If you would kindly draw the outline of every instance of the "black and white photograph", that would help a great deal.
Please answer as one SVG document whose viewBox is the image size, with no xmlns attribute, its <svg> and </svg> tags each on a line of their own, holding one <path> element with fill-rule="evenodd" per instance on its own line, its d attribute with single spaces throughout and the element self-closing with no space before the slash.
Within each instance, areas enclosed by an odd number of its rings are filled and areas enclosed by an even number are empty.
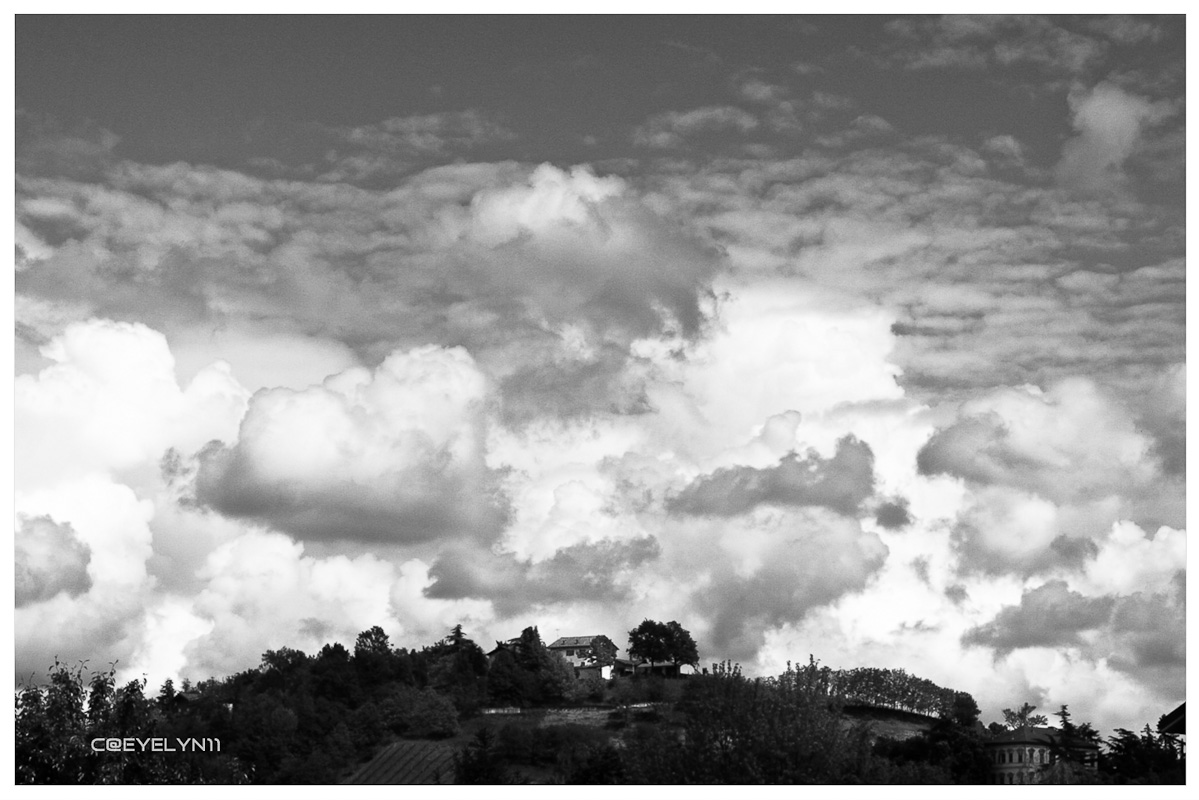
<svg viewBox="0 0 1199 800">
<path fill-rule="evenodd" d="M 16 784 L 1180 784 L 1186 782 L 1186 15 L 780 14 L 745 8 L 620 7 L 593 14 L 459 12 L 454 3 L 343 14 L 14 14 L 13 430 L 12 434 L 14 773 Z"/>
</svg>

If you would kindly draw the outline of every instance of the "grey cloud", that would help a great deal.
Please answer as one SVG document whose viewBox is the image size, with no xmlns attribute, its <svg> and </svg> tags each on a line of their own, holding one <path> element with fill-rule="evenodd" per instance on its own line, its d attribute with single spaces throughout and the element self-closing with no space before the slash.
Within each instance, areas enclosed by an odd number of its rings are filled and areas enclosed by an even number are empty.
<svg viewBox="0 0 1199 800">
<path fill-rule="evenodd" d="M 904 498 L 896 498 L 896 499 L 884 502 L 878 505 L 875 511 L 875 519 L 877 524 L 889 530 L 896 530 L 901 529 L 911 524 L 913 520 L 910 513 L 908 501 Z"/>
<path fill-rule="evenodd" d="M 507 509 L 498 495 L 481 483 L 485 477 L 449 467 L 448 454 L 440 468 L 437 461 L 398 467 L 387 479 L 394 491 L 344 478 L 317 485 L 271 479 L 261 476 L 245 452 L 214 441 L 197 455 L 199 464 L 193 489 L 197 503 L 227 516 L 258 521 L 302 540 L 369 542 L 406 545 L 460 537 L 489 540 L 497 535 L 506 521 Z"/>
<path fill-rule="evenodd" d="M 113 150 L 121 139 L 115 133 L 92 123 L 83 123 L 71 128 L 45 114 L 34 113 L 18 108 L 15 115 L 15 165 L 18 173 L 26 175 L 63 175 L 81 179 L 99 178 L 114 161 Z"/>
<path fill-rule="evenodd" d="M 846 515 L 855 515 L 874 489 L 873 454 L 868 445 L 852 436 L 847 436 L 838 441 L 835 455 L 826 461 L 813 451 L 802 459 L 795 452 L 783 457 L 776 466 L 767 468 L 739 467 L 722 468 L 711 474 L 699 478 L 667 502 L 670 511 L 698 515 L 732 516 L 744 513 L 759 505 L 766 504 L 789 506 L 823 506 Z"/>
<path fill-rule="evenodd" d="M 968 417 L 935 432 L 917 454 L 917 468 L 922 475 L 948 474 L 985 484 L 1006 483 L 1016 477 L 1025 475 L 1043 465 L 1017 452 L 1007 444 L 1008 432 L 1003 420 L 996 414 L 991 413 L 982 416 Z M 1017 485 L 1026 486 L 1026 482 L 1020 481 Z"/>
<path fill-rule="evenodd" d="M 1100 83 L 1089 94 L 1071 93 L 1070 104 L 1074 114 L 1074 126 L 1079 133 L 1063 145 L 1062 158 L 1056 168 L 1056 178 L 1065 186 L 1081 192 L 1102 192 L 1121 188 L 1124 182 L 1123 165 L 1137 146 L 1145 125 L 1168 114 L 1168 106 L 1162 103 L 1154 104 L 1144 98 L 1130 94 L 1109 83 Z"/>
<path fill-rule="evenodd" d="M 1136 387 L 1144 364 L 1181 363 L 1185 308 L 1181 265 L 1185 249 L 1185 224 L 1170 191 L 1184 152 L 1174 134 L 1148 129 L 1126 164 L 1138 197 L 1076 198 L 1051 187 L 1052 173 L 1013 157 L 1010 142 L 1000 137 L 976 151 L 933 137 L 900 137 L 887 148 L 861 149 L 834 161 L 818 147 L 800 157 L 774 161 L 730 159 L 697 165 L 692 175 L 658 178 L 660 188 L 745 264 L 754 264 L 871 295 L 898 312 L 896 361 L 903 367 L 902 385 L 920 398 L 1002 385 L 1047 384 L 1072 375 L 1087 374 Z M 847 140 L 850 130 L 843 126 L 828 139 Z"/>
<path fill-rule="evenodd" d="M 629 414 L 643 413 L 651 410 L 642 376 L 629 367 L 629 356 L 619 348 L 608 346 L 592 359 L 562 363 L 549 362 L 525 367 L 503 379 L 499 388 L 503 398 L 502 413 L 505 423 L 516 424 L 547 415 L 562 418 L 581 416 L 595 411 Z"/>
<path fill-rule="evenodd" d="M 1172 587 L 1158 587 L 1158 592 L 1151 589 L 1118 600 L 1112 616 L 1112 628 L 1121 647 L 1113 662 L 1114 667 L 1131 673 L 1139 669 L 1185 668 L 1186 659 L 1185 572 L 1179 571 L 1176 576 L 1176 583 L 1183 588 L 1171 591 Z"/>
<path fill-rule="evenodd" d="M 78 596 L 88 591 L 92 584 L 87 568 L 91 558 L 90 548 L 79 539 L 70 525 L 57 523 L 50 516 L 20 517 L 20 525 L 16 533 L 14 561 L 15 569 L 15 602 L 18 609 L 43 600 L 48 600 L 63 592 L 71 596 Z"/>
<path fill-rule="evenodd" d="M 863 532 L 857 523 L 842 519 L 835 522 L 817 520 L 813 529 L 798 527 L 793 538 L 777 542 L 759 568 L 748 576 L 738 574 L 728 562 L 714 566 L 712 580 L 692 593 L 692 604 L 709 622 L 706 649 L 726 657 L 745 661 L 753 659 L 764 643 L 767 632 L 784 624 L 798 622 L 810 611 L 863 588 L 871 575 L 882 567 L 888 552 L 876 535 Z"/>
<path fill-rule="evenodd" d="M 666 112 L 653 116 L 634 132 L 634 142 L 642 146 L 656 148 L 675 148 L 683 146 L 688 139 L 703 134 L 719 134 L 733 132 L 744 134 L 757 128 L 759 123 L 755 116 L 739 108 L 728 106 L 708 106 L 681 112 L 676 111 Z"/>
<path fill-rule="evenodd" d="M 353 127 L 322 127 L 321 131 L 331 139 L 331 150 L 325 154 L 326 170 L 317 179 L 324 181 L 345 181 L 368 184 L 392 181 L 434 161 L 441 161 L 453 156 L 461 157 L 484 146 L 513 139 L 516 135 L 488 115 L 474 110 L 388 118 L 378 123 Z"/>
<path fill-rule="evenodd" d="M 1112 617 L 1115 599 L 1110 597 L 1089 598 L 1070 590 L 1065 582 L 1055 580 L 1027 592 L 1022 597 L 1019 605 L 1004 607 L 992 621 L 967 631 L 962 638 L 962 644 L 991 647 L 1002 655 L 1018 649 L 1037 647 L 1062 647 L 1082 644 L 1079 633 L 1104 627 Z"/>
<path fill-rule="evenodd" d="M 1098 546 L 1089 539 L 1058 534 L 1044 547 L 1028 552 L 1012 553 L 988 540 L 992 535 L 982 527 L 987 522 L 974 519 L 964 514 L 951 529 L 951 539 L 959 557 L 959 571 L 963 574 L 978 572 L 993 575 L 1013 573 L 1026 576 L 1050 573 L 1061 568 L 1072 569 L 1080 566 L 1097 553 Z M 1009 533 L 1013 537 L 1019 534 Z"/>
<path fill-rule="evenodd" d="M 509 617 L 539 605 L 599 602 L 612 603 L 628 599 L 632 588 L 628 581 L 628 573 L 643 564 L 655 560 L 661 551 L 655 538 L 647 536 L 627 541 L 602 540 L 598 542 L 574 544 L 560 549 L 549 558 L 534 564 L 521 561 L 510 554 L 500 554 L 462 547 L 447 550 L 439 556 L 428 572 L 435 582 L 424 592 L 429 597 L 446 599 L 477 598 L 490 600 L 499 616 Z"/>
<path fill-rule="evenodd" d="M 1035 67 L 1047 75 L 1061 79 L 1086 73 L 1097 67 L 1107 53 L 1108 42 L 1065 28 L 1049 18 L 1033 15 L 989 16 L 948 15 L 897 20 L 887 23 L 886 30 L 893 38 L 883 50 L 882 58 L 911 70 L 944 69 L 999 69 L 1015 67 Z"/>
<path fill-rule="evenodd" d="M 93 315 L 144 322 L 171 334 L 182 326 L 221 325 L 244 320 L 344 342 L 368 365 L 397 347 L 436 341 L 461 342 L 520 405 L 532 399 L 531 385 L 545 388 L 547 404 L 578 407 L 584 396 L 557 397 L 570 380 L 556 380 L 550 371 L 592 370 L 596 389 L 612 389 L 617 396 L 595 395 L 591 409 L 630 405 L 617 374 L 625 367 L 630 341 L 649 336 L 699 336 L 706 322 L 711 278 L 727 266 L 719 251 L 675 221 L 653 212 L 629 191 L 586 206 L 586 218 L 555 223 L 538 216 L 538 230 L 524 230 L 515 222 L 511 235 L 494 242 L 477 237 L 472 199 L 522 191 L 528 196 L 500 196 L 495 205 L 507 214 L 540 191 L 553 204 L 559 187 L 530 184 L 546 175 L 513 163 L 443 166 L 410 176 L 391 192 L 372 191 L 352 186 L 260 179 L 230 171 L 179 164 L 157 167 L 120 162 L 96 182 L 20 177 L 17 206 L 21 224 L 58 250 L 17 274 L 17 294 L 46 301 L 82 304 Z M 561 342 L 562 328 L 573 326 L 598 356 L 566 363 Z M 508 376 L 537 370 L 544 372 L 526 385 Z"/>
</svg>

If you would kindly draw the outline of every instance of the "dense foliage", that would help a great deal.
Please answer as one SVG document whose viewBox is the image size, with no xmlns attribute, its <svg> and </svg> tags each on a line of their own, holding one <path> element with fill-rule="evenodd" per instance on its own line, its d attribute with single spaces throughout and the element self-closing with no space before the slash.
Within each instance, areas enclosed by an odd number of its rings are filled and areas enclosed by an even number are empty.
<svg viewBox="0 0 1199 800">
<path fill-rule="evenodd" d="M 652 665 L 669 662 L 677 669 L 681 665 L 695 666 L 699 660 L 697 647 L 690 633 L 674 620 L 664 623 L 646 619 L 635 628 L 629 632 L 629 644 L 628 651 L 630 658 L 647 661 Z"/>
<path fill-rule="evenodd" d="M 352 652 L 339 643 L 327 644 L 315 656 L 286 647 L 264 653 L 258 668 L 196 685 L 164 683 L 155 698 L 146 696 L 144 681 L 115 686 L 115 667 L 85 676 L 85 665 L 54 664 L 44 685 L 23 687 L 16 695 L 16 778 L 18 783 L 333 783 L 345 777 L 396 737 L 461 741 L 454 777 L 461 783 L 499 783 L 529 780 L 580 783 L 986 783 L 990 774 L 987 739 L 974 698 L 893 669 L 829 670 L 812 659 L 775 677 L 750 679 L 729 663 L 681 680 L 652 675 L 608 681 L 575 678 L 572 666 L 545 647 L 535 626 L 486 654 L 457 625 L 443 640 L 419 650 L 396 649 L 377 625 L 357 636 Z M 1090 782 L 1169 783 L 1185 781 L 1184 749 L 1178 736 L 1120 730 L 1104 744 L 1089 723 L 1074 724 L 1065 705 L 1058 714 L 1062 743 L 1055 751 L 1059 778 L 1082 775 Z M 678 624 L 647 621 L 640 626 L 639 654 L 669 663 L 694 663 L 694 642 Z M 937 718 L 922 734 L 898 740 L 875 738 L 865 723 L 845 713 L 864 706 Z M 93 739 L 219 739 L 219 750 L 162 752 L 96 752 Z M 595 724 L 543 723 L 537 707 L 601 702 L 607 706 Z M 475 716 L 482 705 L 517 707 L 530 711 L 497 725 Z M 1097 771 L 1080 769 L 1078 744 L 1106 747 Z M 1004 713 L 1009 725 L 1043 720 L 1028 703 Z"/>
</svg>

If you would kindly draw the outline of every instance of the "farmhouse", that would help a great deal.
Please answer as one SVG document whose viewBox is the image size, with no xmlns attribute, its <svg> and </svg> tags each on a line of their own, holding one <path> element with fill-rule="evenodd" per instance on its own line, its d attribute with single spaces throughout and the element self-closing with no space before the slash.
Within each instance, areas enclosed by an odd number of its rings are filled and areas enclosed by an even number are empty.
<svg viewBox="0 0 1199 800">
<path fill-rule="evenodd" d="M 576 677 L 581 678 L 593 675 L 605 680 L 612 678 L 612 669 L 619 648 L 607 637 L 603 635 L 560 637 L 548 645 L 547 649 L 562 656 L 574 669 Z"/>
</svg>

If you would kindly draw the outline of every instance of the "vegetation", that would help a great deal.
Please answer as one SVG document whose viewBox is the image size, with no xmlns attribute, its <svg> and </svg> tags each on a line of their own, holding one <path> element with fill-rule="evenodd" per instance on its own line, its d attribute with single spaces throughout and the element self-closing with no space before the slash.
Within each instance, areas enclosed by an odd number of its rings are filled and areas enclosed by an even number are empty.
<svg viewBox="0 0 1199 800">
<path fill-rule="evenodd" d="M 18 783 L 335 783 L 397 738 L 450 741 L 458 750 L 453 773 L 460 783 L 556 782 L 579 783 L 986 783 L 991 775 L 987 738 L 974 698 L 896 669 L 829 670 L 812 659 L 775 677 L 749 679 L 734 664 L 724 663 L 682 680 L 652 674 L 612 680 L 576 679 L 572 666 L 546 648 L 535 626 L 486 654 L 457 626 L 441 641 L 414 651 L 395 647 L 377 625 L 359 634 L 351 651 L 339 643 L 326 644 L 315 656 L 287 647 L 265 652 L 257 669 L 178 688 L 167 680 L 153 698 L 145 694 L 145 680 L 115 685 L 115 664 L 85 677 L 86 665 L 54 664 L 44 685 L 22 687 L 16 694 L 16 778 Z M 1062 705 L 1053 779 L 1133 784 L 1184 782 L 1186 765 L 1180 738 L 1169 734 L 1120 729 L 1105 743 L 1088 723 L 1076 724 Z M 678 623 L 645 621 L 630 633 L 630 650 L 655 664 L 696 664 L 695 641 Z M 176 752 L 92 750 L 93 739 L 219 739 L 220 750 Z M 890 714 L 923 715 L 923 732 L 903 738 L 876 737 L 857 710 L 864 706 Z M 570 704 L 605 704 L 609 710 L 575 711 L 592 722 L 548 723 L 539 709 Z M 992 731 L 1045 724 L 1028 703 L 1003 711 L 1007 728 L 993 723 Z M 497 726 L 477 713 L 483 705 L 519 707 L 528 712 Z M 1081 754 L 1103 746 L 1097 771 L 1079 762 Z"/>
<path fill-rule="evenodd" d="M 680 665 L 696 666 L 699 660 L 697 647 L 690 633 L 676 621 L 664 623 L 646 619 L 634 629 L 629 632 L 629 646 L 628 651 L 631 658 L 650 662 L 651 673 L 655 664 L 668 663 L 674 665 L 676 673 Z"/>
<path fill-rule="evenodd" d="M 1031 713 L 1036 710 L 1036 706 L 1025 703 L 1018 709 L 1003 709 L 1004 723 L 1008 729 L 1014 730 L 1026 727 L 1040 727 L 1047 725 L 1048 719 L 1045 715 L 1035 715 Z"/>
</svg>

